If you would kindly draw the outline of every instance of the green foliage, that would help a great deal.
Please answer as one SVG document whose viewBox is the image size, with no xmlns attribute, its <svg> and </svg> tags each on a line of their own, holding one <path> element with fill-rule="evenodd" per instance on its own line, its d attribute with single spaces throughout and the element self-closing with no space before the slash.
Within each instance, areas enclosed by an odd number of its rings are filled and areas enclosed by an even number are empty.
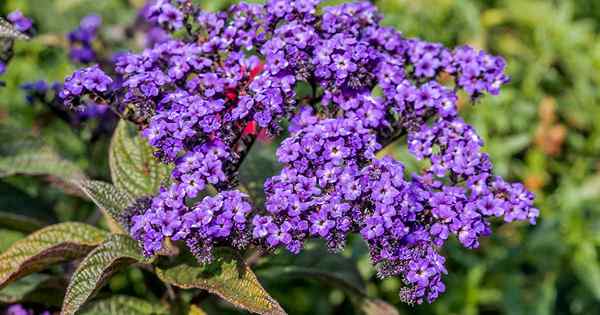
<svg viewBox="0 0 600 315">
<path fill-rule="evenodd" d="M 52 148 L 22 130 L 0 125 L 0 135 L 2 139 L 6 139 L 0 146 L 0 177 L 6 177 L 18 174 L 27 175 L 40 175 L 53 177 L 65 182 L 76 179 L 85 178 L 83 171 L 74 163 L 63 158 Z M 20 137 L 15 137 L 14 134 L 20 134 Z"/>
<path fill-rule="evenodd" d="M 73 274 L 65 295 L 61 315 L 71 315 L 75 313 L 115 272 L 121 268 L 136 262 L 146 262 L 146 261 L 137 243 L 128 236 L 115 234 L 109 237 L 104 243 L 97 247 L 88 254 L 79 265 L 77 269 Z"/>
<path fill-rule="evenodd" d="M 242 261 L 234 256 L 224 253 L 220 253 L 211 264 L 204 266 L 199 266 L 196 264 L 189 264 L 185 263 L 164 269 L 157 269 L 157 274 L 162 281 L 184 289 L 197 288 L 203 289 L 215 294 L 227 301 L 240 308 L 248 310 L 255 313 L 266 315 L 271 315 L 286 314 L 279 304 L 266 292 L 251 269 Z"/>
<path fill-rule="evenodd" d="M 385 23 L 403 31 L 407 37 L 417 36 L 451 45 L 470 44 L 506 57 L 512 82 L 497 98 L 484 98 L 475 106 L 462 101 L 462 114 L 481 133 L 498 174 L 523 183 L 536 192 L 542 219 L 536 227 L 513 225 L 501 228 L 475 252 L 466 251 L 452 241 L 447 249 L 448 263 L 447 291 L 434 305 L 408 306 L 398 301 L 399 279 L 378 280 L 362 243 L 351 241 L 341 257 L 317 249 L 298 256 L 278 255 L 278 259 L 261 259 L 251 264 L 261 282 L 245 263 L 226 255 L 207 268 L 184 262 L 178 257 L 158 257 L 154 263 L 158 274 L 166 283 L 191 290 L 165 289 L 153 271 L 134 268 L 116 275 L 123 284 L 102 286 L 117 264 L 143 260 L 135 243 L 127 239 L 130 246 L 115 251 L 114 235 L 106 241 L 109 233 L 78 222 L 49 225 L 69 217 L 96 223 L 91 204 L 79 197 L 87 197 L 102 210 L 113 233 L 123 233 L 116 220 L 134 198 L 152 194 L 167 181 L 169 169 L 152 158 L 152 151 L 131 125 L 121 121 L 113 138 L 91 142 L 90 125 L 75 130 L 53 117 L 47 108 L 26 105 L 18 85 L 34 79 L 61 80 L 75 68 L 66 58 L 64 36 L 86 14 L 97 11 L 109 27 L 101 30 L 111 38 L 122 36 L 142 0 L 71 1 L 1 0 L 0 9 L 3 13 L 18 8 L 34 18 L 40 35 L 14 44 L 15 57 L 2 77 L 7 86 L 0 89 L 0 277 L 0 303 L 34 303 L 60 308 L 65 288 L 64 270 L 76 270 L 68 296 L 72 313 L 97 291 L 97 298 L 82 307 L 78 314 L 239 314 L 203 291 L 210 291 L 237 306 L 260 313 L 317 314 L 489 314 L 596 314 L 600 312 L 600 123 L 600 16 L 596 1 L 577 0 L 557 1 L 531 0 L 374 0 L 385 15 Z M 247 191 L 261 203 L 264 198 L 262 187 L 266 177 L 277 172 L 273 143 L 258 143 L 240 169 L 241 181 Z M 387 152 L 403 159 L 408 166 L 418 170 L 418 165 L 400 146 Z M 233 1 L 197 1 L 213 11 Z M 47 269 L 52 264 L 68 261 L 64 269 Z M 90 253 L 76 269 L 77 260 Z M 7 33 L 0 22 L 0 37 Z M 137 48 L 120 45 L 119 49 Z"/>
<path fill-rule="evenodd" d="M 161 163 L 152 156 L 152 148 L 147 144 L 146 140 L 141 138 L 134 125 L 125 121 L 121 121 L 117 127 L 111 142 L 109 157 L 112 180 L 117 188 L 128 193 L 133 197 L 138 197 L 151 195 L 157 192 L 160 187 L 169 177 L 170 171 L 169 167 Z"/>
<path fill-rule="evenodd" d="M 170 314 L 163 305 L 148 302 L 142 299 L 125 296 L 114 296 L 106 299 L 96 301 L 84 308 L 82 310 L 79 314 L 84 315 L 104 315 L 108 314 L 115 315 L 165 315 Z"/>
<path fill-rule="evenodd" d="M 52 264 L 83 256 L 106 238 L 107 233 L 91 226 L 79 223 L 60 223 L 40 230 L 15 243 L 3 253 L 0 256 L 0 288 L 6 286 L 9 282 L 26 275 L 43 269 Z"/>
<path fill-rule="evenodd" d="M 113 231 L 122 231 L 123 227 L 119 226 L 122 213 L 128 205 L 130 205 L 133 201 L 132 197 L 127 193 L 118 189 L 114 186 L 112 184 L 100 181 L 84 180 L 73 182 L 80 189 L 101 209 L 102 209 L 105 216 L 109 221 L 109 225 Z"/>
<path fill-rule="evenodd" d="M 31 274 L 12 283 L 0 291 L 0 302 L 5 303 L 30 302 L 39 303 L 50 305 L 60 305 L 63 297 L 62 294 L 65 284 L 61 279 L 57 279 L 45 274 Z"/>
</svg>

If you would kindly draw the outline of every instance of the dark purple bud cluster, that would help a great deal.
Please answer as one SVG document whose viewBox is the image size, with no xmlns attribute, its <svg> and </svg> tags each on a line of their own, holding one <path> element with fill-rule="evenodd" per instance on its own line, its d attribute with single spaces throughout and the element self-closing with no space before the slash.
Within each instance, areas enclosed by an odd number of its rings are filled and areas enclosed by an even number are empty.
<svg viewBox="0 0 600 315">
<path fill-rule="evenodd" d="M 69 56 L 74 62 L 83 63 L 90 63 L 96 61 L 97 55 L 94 50 L 93 43 L 97 36 L 97 33 L 102 23 L 101 17 L 97 15 L 90 15 L 83 18 L 77 28 L 68 34 L 69 45 L 70 49 Z"/>
<path fill-rule="evenodd" d="M 441 276 L 447 272 L 440 250 L 452 234 L 467 248 L 478 248 L 480 237 L 491 234 L 490 218 L 499 217 L 505 221 L 526 220 L 534 224 L 539 212 L 533 205 L 533 195 L 520 184 L 511 184 L 493 175 L 489 157 L 482 152 L 483 140 L 457 115 L 458 90 L 464 90 L 472 99 L 497 92 L 508 80 L 503 59 L 465 46 L 450 50 L 440 44 L 404 38 L 398 31 L 378 25 L 382 17 L 373 5 L 366 2 L 323 7 L 318 0 L 269 0 L 265 5 L 241 3 L 222 13 L 201 12 L 188 1 L 159 1 L 148 9 L 146 17 L 170 31 L 185 28 L 187 33 L 136 54 L 120 56 L 115 71 L 122 76 L 122 88 L 109 89 L 110 79 L 94 67 L 77 72 L 65 82 L 66 99 L 93 94 L 143 109 L 142 131 L 162 161 L 175 164 L 171 185 L 136 210 L 131 223 L 131 234 L 140 241 L 149 256 L 160 251 L 166 239 L 183 240 L 200 261 L 209 261 L 214 246 L 228 246 L 242 249 L 251 243 L 271 251 L 281 247 L 297 254 L 309 238 L 324 239 L 332 250 L 341 250 L 349 234 L 359 234 L 368 243 L 372 261 L 382 277 L 399 276 L 405 284 L 400 296 L 409 303 L 432 302 L 445 288 Z M 248 197 L 237 190 L 239 167 L 260 128 L 274 134 L 282 131 L 281 122 L 288 121 L 289 134 L 276 152 L 284 169 L 265 183 L 265 209 L 255 209 Z M 401 162 L 388 157 L 378 159 L 375 154 L 385 146 L 405 137 L 410 152 L 427 165 L 420 173 L 407 174 Z M 217 190 L 217 195 L 199 200 L 209 185 Z M 302 97 L 298 89 L 311 90 Z"/>
<path fill-rule="evenodd" d="M 65 106 L 60 96 L 63 86 L 59 82 L 49 83 L 43 80 L 40 80 L 32 82 L 28 82 L 21 85 L 21 88 L 24 92 L 27 103 L 33 106 L 41 105 L 44 108 L 49 110 L 59 118 L 74 128 L 80 128 L 82 124 L 93 119 L 99 121 L 94 127 L 92 134 L 93 139 L 103 134 L 109 134 L 112 130 L 116 121 L 116 116 L 111 110 L 109 105 L 97 103 L 91 100 L 85 101 L 85 104 L 79 106 L 75 109 Z"/>
</svg>

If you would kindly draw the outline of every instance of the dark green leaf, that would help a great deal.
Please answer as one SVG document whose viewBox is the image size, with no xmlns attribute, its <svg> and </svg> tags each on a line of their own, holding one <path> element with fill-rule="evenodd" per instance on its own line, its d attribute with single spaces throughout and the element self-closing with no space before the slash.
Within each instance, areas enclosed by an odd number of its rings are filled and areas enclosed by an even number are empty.
<svg viewBox="0 0 600 315">
<path fill-rule="evenodd" d="M 0 302 L 5 303 L 30 302 L 48 305 L 60 305 L 63 297 L 62 293 L 67 285 L 59 279 L 53 278 L 47 275 L 39 274 L 32 274 L 16 281 L 1 290 L 0 291 Z"/>
<path fill-rule="evenodd" d="M 15 242 L 10 248 L 0 255 L 0 289 L 16 279 L 29 274 L 41 270 L 52 264 L 84 256 L 93 248 L 103 242 L 109 233 L 86 224 L 78 223 L 62 223 L 47 227 L 32 234 L 21 240 Z"/>
<path fill-rule="evenodd" d="M 51 205 L 42 199 L 32 197 L 23 191 L 3 181 L 0 181 L 0 227 L 28 233 L 38 230 L 47 225 L 55 221 L 54 217 L 47 209 L 51 208 Z"/>
<path fill-rule="evenodd" d="M 141 138 L 137 130 L 134 125 L 125 121 L 120 121 L 114 133 L 111 143 L 109 157 L 112 178 L 113 182 L 117 188 L 128 193 L 135 198 L 155 194 L 163 183 L 168 180 L 170 172 L 170 167 L 158 161 L 153 155 L 153 149 L 148 144 L 145 139 Z"/>
<path fill-rule="evenodd" d="M 340 289 L 348 294 L 360 310 L 368 315 L 397 315 L 398 311 L 391 305 L 381 300 L 369 297 L 367 294 L 364 282 L 354 262 L 350 259 L 342 256 L 329 253 L 322 247 L 309 248 L 297 256 L 293 257 L 293 265 L 287 265 L 279 267 L 273 267 L 263 270 L 260 274 L 275 280 L 284 277 L 311 279 L 318 281 L 324 285 L 331 286 Z"/>
<path fill-rule="evenodd" d="M 0 229 L 0 252 L 1 252 L 9 248 L 12 244 L 18 240 L 22 239 L 25 235 L 21 232 L 7 229 Z"/>
<path fill-rule="evenodd" d="M 246 158 L 240 168 L 240 183 L 247 189 L 247 193 L 251 196 L 258 208 L 261 207 L 265 199 L 263 186 L 266 179 L 276 174 L 280 168 L 280 164 L 275 160 L 275 150 L 274 146 L 265 144 L 257 141 L 254 145 Z"/>
<path fill-rule="evenodd" d="M 66 293 L 61 313 L 63 315 L 68 315 L 75 314 L 79 309 L 96 291 L 100 289 L 109 278 L 117 271 L 121 268 L 136 262 L 144 261 L 145 259 L 136 241 L 125 235 L 114 234 L 109 237 L 106 242 L 92 250 L 84 259 L 73 274 Z"/>
</svg>

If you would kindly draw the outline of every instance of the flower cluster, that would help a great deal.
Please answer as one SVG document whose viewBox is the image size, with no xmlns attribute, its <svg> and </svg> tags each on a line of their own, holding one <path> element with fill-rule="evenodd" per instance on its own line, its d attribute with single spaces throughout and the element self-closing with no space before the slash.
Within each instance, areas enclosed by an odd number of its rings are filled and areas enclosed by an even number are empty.
<svg viewBox="0 0 600 315">
<path fill-rule="evenodd" d="M 103 99 L 108 97 L 113 80 L 107 75 L 97 66 L 91 66 L 93 67 L 84 68 L 77 71 L 65 79 L 64 88 L 60 91 L 59 95 L 66 105 L 73 107 L 80 104 L 79 103 L 83 97 L 88 97 L 92 99 Z"/>
<path fill-rule="evenodd" d="M 70 50 L 69 55 L 74 62 L 85 63 L 89 63 L 95 61 L 97 57 L 93 47 L 93 43 L 97 36 L 98 30 L 102 23 L 101 17 L 97 15 L 90 15 L 83 18 L 80 23 L 79 27 L 69 33 L 68 36 Z"/>
<path fill-rule="evenodd" d="M 182 28 L 184 24 L 184 14 L 168 0 L 157 0 L 154 4 L 150 5 L 148 9 L 145 13 L 147 19 L 152 22 L 156 23 L 168 29 L 176 30 Z"/>
<path fill-rule="evenodd" d="M 145 198 L 140 200 L 126 212 L 130 214 L 130 230 L 133 237 L 143 241 L 145 253 L 152 256 L 163 248 L 163 243 L 166 238 L 185 241 L 194 255 L 202 262 L 209 262 L 212 258 L 212 249 L 216 246 L 231 246 L 237 248 L 244 248 L 250 240 L 247 238 L 249 226 L 248 217 L 251 211 L 251 205 L 246 195 L 236 190 L 224 191 L 213 197 L 206 197 L 193 206 L 189 206 L 185 203 L 183 188 L 177 185 L 173 185 L 168 189 L 162 189 L 158 196 L 151 199 Z"/>
<path fill-rule="evenodd" d="M 141 8 L 134 24 L 134 28 L 139 30 L 143 32 L 143 42 L 141 46 L 146 48 L 150 48 L 158 44 L 163 43 L 169 40 L 170 36 L 169 32 L 158 25 L 154 22 L 148 20 L 154 12 L 152 11 L 156 10 L 154 1 L 146 1 L 145 5 Z"/>
<path fill-rule="evenodd" d="M 303 242 L 310 236 L 324 238 L 332 250 L 342 248 L 347 235 L 355 224 L 353 214 L 360 211 L 361 194 L 360 167 L 368 160 L 374 158 L 374 154 L 380 147 L 375 140 L 375 136 L 357 120 L 327 119 L 302 129 L 283 141 L 277 152 L 278 161 L 286 165 L 280 175 L 270 178 L 265 185 L 267 215 L 258 215 L 253 218 L 253 238 L 264 239 L 269 247 L 280 245 L 297 254 L 302 248 Z"/>
<path fill-rule="evenodd" d="M 368 243 L 371 259 L 382 277 L 399 276 L 405 283 L 400 296 L 409 303 L 431 302 L 446 290 L 441 278 L 447 271 L 440 250 L 453 234 L 465 248 L 477 248 L 481 237 L 491 234 L 491 218 L 498 217 L 505 221 L 524 220 L 534 223 L 540 212 L 533 207 L 533 195 L 520 184 L 511 184 L 493 174 L 490 158 L 482 152 L 483 140 L 458 116 L 458 91 L 462 90 L 473 99 L 497 92 L 508 80 L 503 59 L 465 46 L 451 50 L 440 44 L 405 38 L 394 29 L 380 26 L 381 16 L 372 4 L 365 2 L 322 7 L 319 0 L 269 0 L 265 5 L 240 3 L 221 13 L 202 12 L 187 1 L 159 0 L 147 10 L 148 19 L 171 31 L 186 27 L 187 34 L 158 44 L 139 53 L 119 56 L 115 70 L 122 78 L 122 88 L 109 89 L 109 78 L 90 80 L 97 71 L 90 68 L 75 74 L 65 82 L 66 96 L 115 94 L 120 103 L 137 105 L 144 112 L 141 129 L 161 161 L 175 164 L 171 186 L 137 204 L 131 212 L 131 232 L 149 255 L 159 253 L 166 239 L 183 240 L 202 262 L 209 261 L 214 246 L 232 246 L 242 250 L 249 242 L 269 250 L 282 247 L 297 254 L 309 238 L 323 238 L 332 250 L 342 249 L 348 234 L 359 234 Z M 265 182 L 265 209 L 257 209 L 245 195 L 236 190 L 239 166 L 260 128 L 272 134 L 282 133 L 282 122 L 287 120 L 288 132 L 276 152 L 283 169 Z M 427 162 L 422 172 L 408 174 L 402 163 L 390 157 L 376 159 L 376 152 L 399 139 L 405 139 L 410 153 Z M 218 190 L 215 196 L 200 200 L 209 185 Z"/>
<path fill-rule="evenodd" d="M 458 48 L 453 52 L 452 61 L 449 72 L 457 75 L 457 85 L 464 89 L 464 91 L 472 95 L 480 95 L 485 92 L 495 95 L 499 93 L 500 87 L 509 81 L 509 78 L 504 74 L 505 62 L 502 58 L 490 55 L 467 46 L 463 46 Z"/>
</svg>

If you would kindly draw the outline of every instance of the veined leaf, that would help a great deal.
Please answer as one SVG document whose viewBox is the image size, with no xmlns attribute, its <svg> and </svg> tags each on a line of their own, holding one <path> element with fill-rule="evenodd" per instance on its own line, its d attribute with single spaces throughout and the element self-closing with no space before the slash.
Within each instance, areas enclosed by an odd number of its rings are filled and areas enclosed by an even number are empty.
<svg viewBox="0 0 600 315">
<path fill-rule="evenodd" d="M 20 302 L 28 302 L 41 303 L 47 305 L 60 305 L 63 297 L 62 293 L 67 284 L 63 281 L 43 274 L 32 274 L 16 281 L 1 290 L 0 291 L 0 302 L 10 304 Z"/>
<path fill-rule="evenodd" d="M 205 266 L 201 266 L 189 264 L 182 264 L 166 269 L 157 269 L 157 274 L 161 280 L 172 285 L 186 289 L 197 288 L 206 290 L 217 295 L 236 306 L 255 313 L 272 315 L 286 314 L 279 304 L 266 292 L 251 269 L 242 261 L 228 254 L 222 254 L 215 258 L 214 262 Z"/>
<path fill-rule="evenodd" d="M 12 281 L 23 276 L 43 269 L 49 265 L 56 263 L 83 256 L 96 246 L 102 243 L 109 234 L 104 231 L 83 223 L 62 223 L 47 227 L 32 234 L 23 239 L 16 241 L 10 248 L 0 255 L 0 289 Z"/>
<path fill-rule="evenodd" d="M 133 125 L 124 120 L 119 122 L 112 138 L 109 155 L 109 160 L 113 182 L 117 188 L 128 193 L 135 198 L 143 196 L 152 195 L 156 193 L 164 181 L 168 180 L 170 173 L 170 167 L 156 159 L 152 154 L 153 150 L 146 140 L 140 137 L 139 133 Z"/>
<path fill-rule="evenodd" d="M 11 23 L 3 18 L 0 17 L 0 38 L 3 39 L 13 39 L 28 40 L 29 36 L 26 35 L 17 30 Z"/>
<path fill-rule="evenodd" d="M 140 261 L 146 261 L 136 241 L 125 235 L 114 234 L 109 237 L 106 242 L 92 250 L 84 259 L 73 274 L 64 299 L 61 315 L 66 315 L 75 314 L 79 309 L 116 271 L 125 266 Z"/>
<path fill-rule="evenodd" d="M 68 182 L 75 179 L 81 179 L 85 178 L 83 171 L 73 162 L 66 160 L 61 157 L 49 147 L 44 147 L 36 151 L 27 151 L 19 152 L 13 155 L 4 156 L 0 157 L 0 177 L 10 176 L 15 174 L 36 175 L 44 175 L 54 177 L 64 182 Z"/>
<path fill-rule="evenodd" d="M 114 232 L 123 231 L 122 226 L 119 225 L 123 211 L 134 201 L 130 195 L 125 192 L 120 190 L 113 185 L 112 184 L 100 181 L 86 180 L 74 181 L 74 184 L 82 190 L 103 212 L 109 223 L 109 225 Z"/>
<path fill-rule="evenodd" d="M 125 296 L 114 296 L 107 299 L 100 300 L 90 303 L 89 306 L 83 308 L 79 314 L 84 315 L 104 315 L 108 314 L 115 315 L 165 315 L 169 314 L 168 309 L 162 305 L 149 302 L 145 300 L 137 298 Z"/>
</svg>

